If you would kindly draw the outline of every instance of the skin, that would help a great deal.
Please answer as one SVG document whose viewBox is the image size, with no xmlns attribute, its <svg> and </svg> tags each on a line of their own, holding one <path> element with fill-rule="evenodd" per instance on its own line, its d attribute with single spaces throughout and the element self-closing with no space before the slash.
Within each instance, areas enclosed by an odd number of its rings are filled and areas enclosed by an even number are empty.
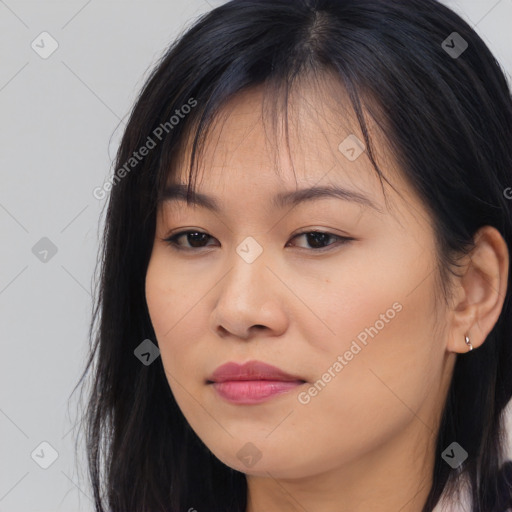
<svg viewBox="0 0 512 512">
<path fill-rule="evenodd" d="M 453 296 L 446 305 L 436 282 L 436 256 L 432 219 L 398 170 L 375 126 L 370 131 L 378 151 L 378 163 L 402 197 L 385 184 L 389 205 L 366 153 L 350 162 L 337 147 L 351 133 L 364 140 L 352 111 L 341 111 L 330 88 L 320 90 L 307 82 L 291 95 L 290 140 L 295 176 L 281 131 L 278 136 L 279 153 L 272 152 L 261 117 L 262 90 L 258 88 L 238 95 L 225 107 L 226 119 L 210 133 L 196 190 L 215 197 L 223 209 L 218 213 L 180 201 L 162 203 L 158 210 L 155 241 L 146 276 L 146 299 L 169 385 L 187 421 L 212 452 L 227 465 L 248 475 L 248 512 L 360 512 L 369 510 L 420 512 L 430 489 L 435 453 L 434 440 L 457 354 L 468 352 L 463 336 L 468 335 L 475 350 L 481 345 L 499 317 L 506 292 L 508 265 L 507 246 L 498 231 L 488 226 L 479 231 L 473 257 L 464 259 L 460 277 L 453 278 Z M 224 401 L 205 381 L 218 366 L 231 360 L 240 363 L 258 359 L 301 377 L 307 383 L 258 405 L 235 405 Z M 338 198 L 324 198 L 274 210 L 269 200 L 280 191 L 329 184 L 340 185 L 366 195 L 380 211 Z M 364 346 L 338 373 L 331 369 L 362 331 L 372 326 L 398 302 L 402 308 Z M 201 243 L 182 235 L 178 243 L 194 252 L 177 251 L 161 239 L 189 228 L 210 234 Z M 235 249 L 250 235 L 264 250 L 251 264 L 240 257 Z M 294 235 L 318 230 L 355 239 L 341 245 L 335 236 L 318 242 L 331 249 L 318 252 L 311 237 Z M 188 183 L 189 146 L 168 181 Z M 330 369 L 331 379 L 307 404 L 298 400 Z M 251 468 L 236 454 L 249 442 L 261 457 Z"/>
</svg>

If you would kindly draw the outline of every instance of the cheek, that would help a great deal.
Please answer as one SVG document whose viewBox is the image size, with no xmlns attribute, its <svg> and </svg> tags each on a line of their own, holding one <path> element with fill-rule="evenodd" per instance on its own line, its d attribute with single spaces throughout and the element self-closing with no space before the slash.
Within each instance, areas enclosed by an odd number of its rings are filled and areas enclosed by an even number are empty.
<svg viewBox="0 0 512 512">
<path fill-rule="evenodd" d="M 193 314 L 192 309 L 199 299 L 201 295 L 200 283 L 196 283 L 191 277 L 176 269 L 174 265 L 170 264 L 162 249 L 156 248 L 153 253 L 147 269 L 145 284 L 146 300 L 148 309 L 155 332 L 161 343 L 174 338 L 173 334 L 179 329 L 180 325 L 188 320 L 187 316 Z M 203 296 L 206 290 L 202 290 Z"/>
<path fill-rule="evenodd" d="M 296 438 L 309 440 L 303 450 L 303 458 L 313 467 L 334 467 L 342 460 L 358 459 L 363 451 L 371 451 L 406 429 L 411 422 L 422 422 L 432 428 L 431 412 L 435 405 L 436 392 L 438 385 L 432 368 L 437 364 L 431 338 L 432 331 L 428 314 L 420 315 L 418 309 L 426 313 L 429 304 L 419 296 L 400 297 L 401 308 L 393 309 L 388 293 L 366 301 L 363 308 L 346 315 L 339 315 L 333 324 L 339 335 L 329 351 L 323 341 L 319 340 L 322 351 L 309 352 L 308 359 L 316 369 L 314 382 L 296 399 L 293 417 L 285 430 L 272 433 L 272 443 L 262 444 L 269 452 L 273 446 L 288 446 L 288 432 L 293 429 Z M 387 315 L 388 324 L 379 318 L 380 313 Z M 392 300 L 400 294 L 391 294 Z"/>
<path fill-rule="evenodd" d="M 190 341 L 199 340 L 204 336 L 205 325 L 195 321 L 202 306 L 201 298 L 208 292 L 199 287 L 188 277 L 171 270 L 165 257 L 157 253 L 151 258 L 146 275 L 145 287 L 147 304 L 150 317 L 157 340 L 163 365 L 173 392 L 177 381 L 187 385 L 187 389 L 201 381 L 204 375 L 199 376 L 200 365 L 194 364 L 204 359 L 204 354 L 201 353 L 199 344 Z"/>
<path fill-rule="evenodd" d="M 164 334 L 172 327 L 173 323 L 175 309 L 174 302 L 171 298 L 174 292 L 170 286 L 170 281 L 169 277 L 156 260 L 152 258 L 148 267 L 145 284 L 146 301 L 151 321 L 157 338 L 161 341 L 164 339 Z"/>
<path fill-rule="evenodd" d="M 415 238 L 394 233 L 387 236 L 375 237 L 351 255 L 345 270 L 342 264 L 339 269 L 332 268 L 330 274 L 330 282 L 326 284 L 320 305 L 324 312 L 322 316 L 330 329 L 330 333 L 322 347 L 327 350 L 335 339 L 336 350 L 342 350 L 355 339 L 361 342 L 362 346 L 374 346 L 380 357 L 416 345 L 417 336 L 425 332 L 432 333 L 433 313 L 436 303 L 432 270 L 434 262 L 424 254 L 434 254 L 434 248 L 427 236 L 420 239 L 423 248 Z"/>
<path fill-rule="evenodd" d="M 308 367 L 314 370 L 317 385 L 310 396 L 303 396 L 312 415 L 325 415 L 327 410 L 337 429 L 347 428 L 352 433 L 356 431 L 358 421 L 368 429 L 404 418 L 410 418 L 410 409 L 417 410 L 426 399 L 437 377 L 436 369 L 439 364 L 434 347 L 443 341 L 433 339 L 435 301 L 433 275 L 429 272 L 427 260 L 418 261 L 414 252 L 409 250 L 410 260 L 403 253 L 401 258 L 380 248 L 379 259 L 370 256 L 361 258 L 349 274 L 338 273 L 326 286 L 326 293 L 315 305 L 322 307 L 324 324 L 317 323 L 305 336 L 311 341 L 308 357 Z"/>
<path fill-rule="evenodd" d="M 346 264 L 334 262 L 331 268 L 322 272 L 329 277 L 323 280 L 319 289 L 320 279 L 316 279 L 310 286 L 305 282 L 300 289 L 300 279 L 294 288 L 300 296 L 309 298 L 305 302 L 316 315 L 316 320 L 311 314 L 310 331 L 304 334 L 304 339 L 315 340 L 314 348 L 325 353 L 342 353 L 350 348 L 351 342 L 357 339 L 363 347 L 366 342 L 381 339 L 389 332 L 390 325 L 400 322 L 404 316 L 403 307 L 411 300 L 407 296 L 413 276 L 405 274 L 397 268 L 405 266 L 398 259 L 387 265 L 383 258 L 377 259 L 374 251 L 366 249 L 353 258 L 347 259 Z M 380 255 L 384 251 L 380 248 Z"/>
</svg>

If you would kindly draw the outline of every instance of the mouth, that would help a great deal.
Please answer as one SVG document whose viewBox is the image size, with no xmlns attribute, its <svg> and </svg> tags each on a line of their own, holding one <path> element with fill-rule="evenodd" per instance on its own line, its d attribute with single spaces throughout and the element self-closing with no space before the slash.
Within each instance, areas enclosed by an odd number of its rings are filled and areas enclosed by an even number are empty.
<svg viewBox="0 0 512 512">
<path fill-rule="evenodd" d="M 227 381 L 220 383 L 210 383 L 220 397 L 232 403 L 243 405 L 257 404 L 266 401 L 275 396 L 292 390 L 305 383 L 302 381 L 275 381 L 262 380 L 258 381 Z"/>
<path fill-rule="evenodd" d="M 218 395 L 229 402 L 236 404 L 245 405 L 261 403 L 273 397 L 292 390 L 304 384 L 306 381 L 300 377 L 288 373 L 274 366 L 258 361 L 251 361 L 241 365 L 232 362 L 219 366 L 206 381 L 206 384 L 211 385 Z"/>
<path fill-rule="evenodd" d="M 239 364 L 234 362 L 228 362 L 218 367 L 207 380 L 207 383 L 220 383 L 228 381 L 275 381 L 288 382 L 305 381 L 299 376 L 290 374 L 275 366 L 259 361 L 250 361 L 243 364 Z"/>
</svg>

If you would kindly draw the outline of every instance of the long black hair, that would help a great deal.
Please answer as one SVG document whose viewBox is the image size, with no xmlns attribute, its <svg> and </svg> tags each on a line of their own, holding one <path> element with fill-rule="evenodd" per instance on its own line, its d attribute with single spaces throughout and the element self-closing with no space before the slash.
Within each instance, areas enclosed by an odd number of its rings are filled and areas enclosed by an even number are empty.
<svg viewBox="0 0 512 512">
<path fill-rule="evenodd" d="M 346 91 L 361 127 L 368 155 L 380 180 L 384 177 L 375 159 L 365 119 L 365 109 L 377 121 L 406 178 L 431 213 L 437 241 L 440 282 L 446 283 L 460 256 L 473 248 L 473 236 L 481 226 L 490 225 L 499 230 L 512 254 L 512 164 L 512 100 L 504 73 L 484 42 L 467 23 L 447 7 L 433 0 L 233 0 L 201 16 L 165 52 L 146 82 L 131 113 L 117 155 L 113 180 L 94 191 L 99 200 L 110 191 L 100 260 L 101 270 L 90 329 L 91 351 L 81 381 L 89 373 L 92 378 L 84 419 L 89 472 L 97 512 L 201 511 L 245 512 L 247 492 L 245 475 L 222 464 L 193 432 L 173 398 L 160 358 L 146 367 L 133 353 L 144 339 L 156 341 L 145 299 L 145 277 L 155 235 L 156 213 L 160 194 L 177 155 L 192 133 L 193 148 L 190 181 L 209 128 L 224 104 L 238 91 L 261 85 L 273 103 L 268 119 L 286 112 L 288 93 L 301 77 L 332 73 Z M 512 504 L 510 465 L 505 464 L 503 412 L 512 395 L 512 331 L 511 272 L 502 313 L 483 346 L 457 358 L 438 434 L 433 483 L 422 512 L 431 512 L 443 492 L 454 491 L 463 476 L 469 479 L 474 512 L 501 512 Z M 442 451 L 455 440 L 469 453 L 466 460 L 456 472 L 441 457 Z"/>
</svg>

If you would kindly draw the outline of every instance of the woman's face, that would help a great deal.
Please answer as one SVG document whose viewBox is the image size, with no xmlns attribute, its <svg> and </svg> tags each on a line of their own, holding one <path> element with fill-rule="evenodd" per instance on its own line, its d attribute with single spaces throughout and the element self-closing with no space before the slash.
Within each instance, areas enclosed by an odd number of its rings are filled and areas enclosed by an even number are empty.
<svg viewBox="0 0 512 512">
<path fill-rule="evenodd" d="M 401 180 L 374 131 L 370 132 L 379 148 L 378 162 L 403 199 L 385 183 L 390 209 L 386 206 L 381 186 L 366 153 L 360 154 L 350 135 L 363 139 L 354 117 L 340 111 L 326 96 L 302 87 L 300 96 L 291 96 L 294 109 L 290 116 L 290 144 L 295 176 L 287 153 L 282 131 L 276 160 L 261 119 L 261 90 L 243 93 L 229 103 L 229 118 L 211 132 L 196 190 L 216 203 L 218 211 L 171 196 L 159 208 L 154 245 L 146 277 L 146 298 L 163 364 L 172 393 L 189 424 L 206 445 L 224 464 L 250 475 L 299 478 L 349 466 L 354 478 L 377 456 L 392 456 L 404 466 L 429 452 L 426 442 L 434 432 L 447 387 L 451 360 L 446 353 L 447 334 L 435 329 L 442 321 L 441 301 L 435 299 L 436 259 L 432 221 L 409 187 Z M 228 362 L 240 364 L 257 360 L 289 373 L 291 381 L 272 374 L 225 375 L 212 384 L 214 370 Z M 338 195 L 306 194 L 296 202 L 278 201 L 279 196 L 313 187 L 336 187 L 349 191 Z M 188 153 L 168 183 L 187 183 Z M 189 230 L 205 234 L 175 237 L 180 250 L 161 239 Z"/>
</svg>

